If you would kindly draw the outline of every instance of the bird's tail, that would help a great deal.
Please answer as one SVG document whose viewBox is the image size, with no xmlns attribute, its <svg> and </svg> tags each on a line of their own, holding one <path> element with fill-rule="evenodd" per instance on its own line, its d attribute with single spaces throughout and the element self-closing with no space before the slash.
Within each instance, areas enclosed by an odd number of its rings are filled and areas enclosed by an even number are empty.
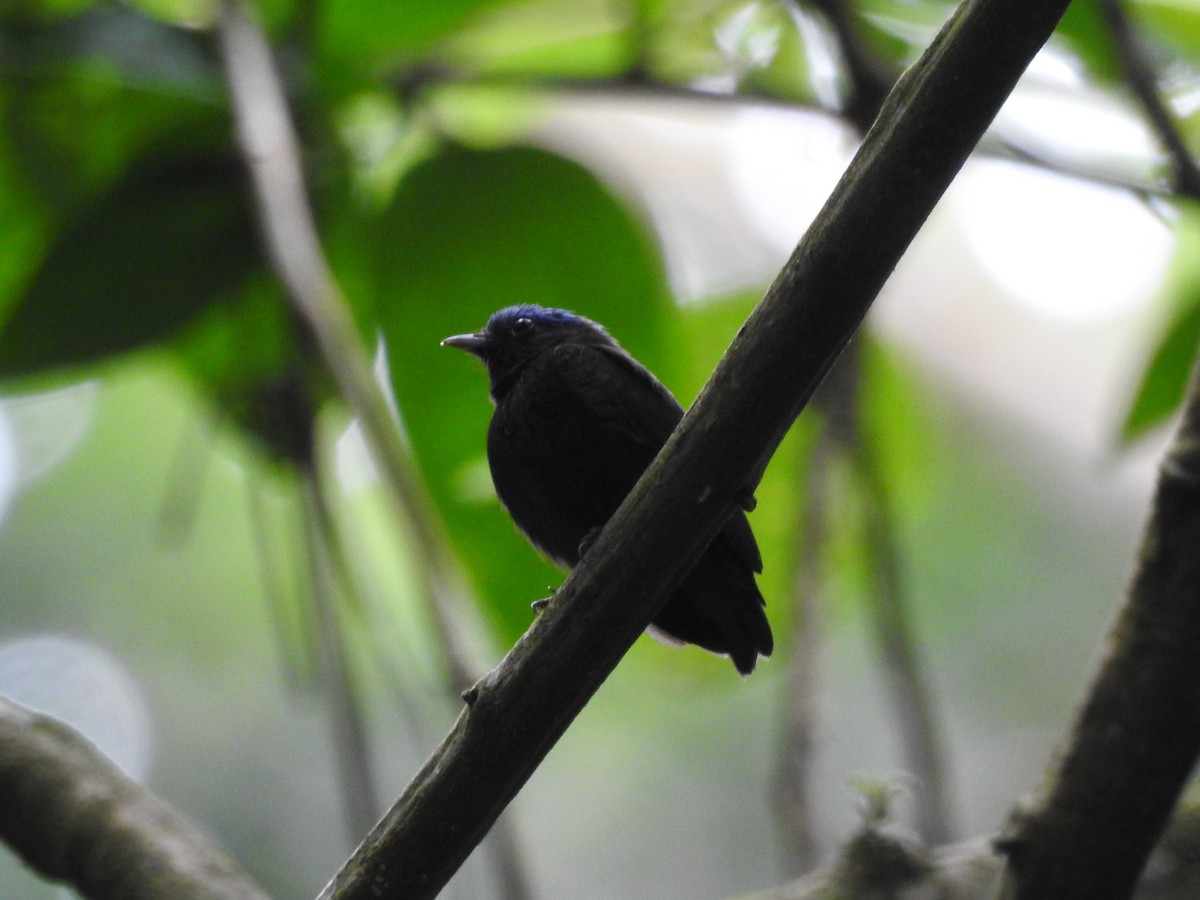
<svg viewBox="0 0 1200 900">
<path fill-rule="evenodd" d="M 740 564 L 731 551 L 719 539 L 702 556 L 692 571 L 656 618 L 653 625 L 670 638 L 699 646 L 712 652 L 729 656 L 740 673 L 746 676 L 753 671 L 760 656 L 769 657 L 773 650 L 773 636 L 765 612 L 765 603 L 757 587 L 753 573 Z"/>
</svg>

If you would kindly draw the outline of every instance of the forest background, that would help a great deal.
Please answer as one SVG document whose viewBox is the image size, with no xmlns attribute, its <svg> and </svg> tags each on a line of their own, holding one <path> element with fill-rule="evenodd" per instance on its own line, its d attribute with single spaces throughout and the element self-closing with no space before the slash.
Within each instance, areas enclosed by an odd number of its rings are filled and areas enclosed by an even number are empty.
<svg viewBox="0 0 1200 900">
<path fill-rule="evenodd" d="M 532 621 L 528 604 L 562 579 L 522 542 L 491 494 L 483 451 L 488 409 L 483 371 L 437 341 L 482 325 L 490 311 L 519 301 L 571 308 L 603 323 L 688 404 L 832 188 L 892 81 L 928 44 L 952 7 L 938 2 L 649 2 L 263 3 L 257 10 L 287 88 L 320 237 L 360 341 L 399 413 L 412 495 L 398 496 L 339 378 L 321 366 L 262 250 L 228 96 L 228 74 L 206 3 L 64 1 L 6 5 L 0 15 L 0 374 L 0 693 L 66 718 L 226 847 L 273 896 L 314 896 L 452 723 L 460 687 L 495 663 Z M 934 842 L 995 834 L 1062 739 L 1132 570 L 1159 459 L 1200 338 L 1200 263 L 1193 150 L 1200 130 L 1200 6 L 1186 0 L 1075 4 L 885 288 L 865 328 L 767 469 L 751 519 L 764 551 L 763 586 L 780 651 L 745 683 L 721 660 L 640 640 L 502 819 L 507 844 L 472 857 L 446 896 L 725 896 L 768 887 L 829 858 L 859 823 L 864 799 L 892 793 L 889 820 Z M 9 855 L 0 863 L 0 895 L 36 898 L 56 893 Z"/>
</svg>

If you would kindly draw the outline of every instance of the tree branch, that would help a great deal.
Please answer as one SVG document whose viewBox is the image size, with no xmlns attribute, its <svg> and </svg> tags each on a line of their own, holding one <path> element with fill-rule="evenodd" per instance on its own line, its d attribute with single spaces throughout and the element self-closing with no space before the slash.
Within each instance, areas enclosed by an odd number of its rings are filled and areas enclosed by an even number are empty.
<svg viewBox="0 0 1200 900">
<path fill-rule="evenodd" d="M 322 894 L 324 898 L 432 897 L 440 890 L 642 631 L 761 474 L 776 447 L 858 325 L 907 246 L 1061 16 L 1068 0 L 971 0 L 960 7 L 919 62 L 901 80 L 827 205 L 735 340 L 683 422 L 550 604 L 501 664 L 466 694 L 468 705 L 449 734 L 393 807 Z"/>
<path fill-rule="evenodd" d="M 890 692 L 902 743 L 905 762 L 916 781 L 914 793 L 918 834 L 928 844 L 940 844 L 949 840 L 953 825 L 944 760 L 932 693 L 924 676 L 918 641 L 914 639 L 907 594 L 904 585 L 901 555 L 894 530 L 892 505 L 872 436 L 864 428 L 860 398 L 861 359 L 852 346 L 838 363 L 851 369 L 843 378 L 841 420 L 837 433 L 857 483 L 870 576 L 867 600 L 878 654 Z"/>
<path fill-rule="evenodd" d="M 299 472 L 304 503 L 306 532 L 304 544 L 309 572 L 308 590 L 317 637 L 318 675 L 331 725 L 345 821 L 352 840 L 368 831 L 378 818 L 381 807 L 372 765 L 366 726 L 343 635 L 344 629 L 339 612 L 340 586 L 343 582 L 335 560 L 333 516 L 319 482 L 316 463 L 311 462 Z"/>
<path fill-rule="evenodd" d="M 85 897 L 116 900 L 267 900 L 267 895 L 203 835 L 122 771 L 106 756 L 71 727 L 0 697 L 0 838 L 45 878 L 68 883 Z"/>
<path fill-rule="evenodd" d="M 373 459 L 400 515 L 409 523 L 429 577 L 423 586 L 453 673 L 466 668 L 445 608 L 450 603 L 446 586 L 454 570 L 414 471 L 387 403 L 373 376 L 370 359 L 360 339 L 348 305 L 332 275 L 319 240 L 304 185 L 300 155 L 283 92 L 262 30 L 244 14 L 238 0 L 224 0 L 220 9 L 217 33 L 240 139 L 256 196 L 267 253 L 295 312 L 311 334 L 321 359 L 336 383 L 341 397 L 361 424 Z"/>
<path fill-rule="evenodd" d="M 1127 897 L 1200 754 L 1200 543 L 1200 365 L 1193 374 L 1179 429 L 1165 456 L 1127 599 L 1112 628 L 1106 652 L 1065 748 L 1049 768 L 1036 798 L 1017 812 L 998 846 L 1010 857 L 1004 897 L 1102 900 Z"/>
<path fill-rule="evenodd" d="M 825 115 L 854 124 L 858 116 L 823 106 L 779 97 L 761 90 L 743 89 L 733 93 L 655 80 L 642 74 L 613 78 L 558 76 L 524 76 L 505 73 L 464 73 L 442 66 L 427 66 L 410 70 L 392 81 L 401 98 L 410 99 L 434 87 L 445 85 L 467 85 L 523 88 L 552 95 L 627 97 L 735 107 L 755 106 L 788 111 L 801 111 Z M 1016 162 L 1064 177 L 1135 193 L 1140 196 L 1170 198 L 1185 196 L 1176 186 L 1164 180 L 1135 177 L 1082 162 L 1058 158 L 1050 153 L 1023 146 L 1014 139 L 986 135 L 975 148 L 979 154 Z"/>
<path fill-rule="evenodd" d="M 465 689 L 476 666 L 455 622 L 461 611 L 454 597 L 458 572 L 417 478 L 385 398 L 374 380 L 369 358 L 356 331 L 352 315 L 326 260 L 307 198 L 298 147 L 281 84 L 273 65 L 270 49 L 260 27 L 243 13 L 239 0 L 222 0 L 217 23 L 217 35 L 240 140 L 256 196 L 267 252 L 294 311 L 310 332 L 322 361 L 333 377 L 344 401 L 361 424 L 366 441 L 399 517 L 405 520 L 417 545 L 416 554 L 422 561 L 420 591 L 439 637 L 448 679 L 454 691 Z M 520 860 L 515 856 L 516 834 L 505 834 L 496 849 L 507 897 L 527 896 Z"/>
<path fill-rule="evenodd" d="M 899 836 L 875 822 L 867 821 L 851 836 L 831 864 L 794 881 L 746 896 L 742 900 L 830 900 L 834 898 L 907 898 L 926 897 L 941 900 L 994 900 L 1003 873 L 1002 860 L 987 841 L 979 840 L 930 848 Z M 1136 900 L 1194 900 L 1200 880 L 1200 804 L 1194 801 L 1180 805 L 1154 855 L 1153 871 L 1141 879 L 1132 895 Z"/>
<path fill-rule="evenodd" d="M 1200 168 L 1192 156 L 1173 116 L 1159 93 L 1154 72 L 1142 53 L 1123 6 L 1121 0 L 1101 0 L 1099 6 L 1120 57 L 1126 80 L 1142 108 L 1150 125 L 1166 150 L 1172 166 L 1174 183 L 1181 194 L 1200 201 Z"/>
</svg>

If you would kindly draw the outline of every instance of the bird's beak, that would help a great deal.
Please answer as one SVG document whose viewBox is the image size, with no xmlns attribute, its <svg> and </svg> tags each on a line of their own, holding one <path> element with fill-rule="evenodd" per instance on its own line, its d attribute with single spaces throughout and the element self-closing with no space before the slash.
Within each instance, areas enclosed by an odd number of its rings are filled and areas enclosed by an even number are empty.
<svg viewBox="0 0 1200 900">
<path fill-rule="evenodd" d="M 491 342 L 486 335 L 479 333 L 473 334 L 463 334 L 447 337 L 441 341 L 441 345 L 452 347 L 463 350 L 478 356 L 482 354 Z"/>
</svg>

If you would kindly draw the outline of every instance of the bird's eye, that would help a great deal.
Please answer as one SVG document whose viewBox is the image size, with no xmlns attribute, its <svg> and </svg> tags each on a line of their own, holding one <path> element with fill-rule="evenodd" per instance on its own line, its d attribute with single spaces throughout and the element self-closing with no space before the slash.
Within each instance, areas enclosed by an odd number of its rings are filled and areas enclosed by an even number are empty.
<svg viewBox="0 0 1200 900">
<path fill-rule="evenodd" d="M 520 317 L 515 322 L 512 329 L 513 334 L 518 336 L 527 334 L 533 330 L 534 324 L 533 319 L 526 317 Z"/>
</svg>

